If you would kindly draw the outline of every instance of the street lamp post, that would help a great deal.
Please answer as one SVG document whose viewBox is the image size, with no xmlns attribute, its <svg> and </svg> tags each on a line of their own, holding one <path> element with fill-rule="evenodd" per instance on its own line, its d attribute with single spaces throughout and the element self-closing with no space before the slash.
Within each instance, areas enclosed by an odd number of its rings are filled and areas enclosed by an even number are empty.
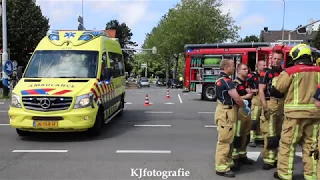
<svg viewBox="0 0 320 180">
<path fill-rule="evenodd" d="M 282 30 L 282 44 L 284 40 L 284 30 L 285 16 L 285 0 L 283 0 L 283 17 Z"/>
<path fill-rule="evenodd" d="M 291 33 L 299 30 L 300 29 L 305 28 L 314 24 L 318 22 L 320 22 L 320 20 L 316 20 L 318 21 L 315 21 L 304 26 L 299 27 L 294 30 L 290 31 L 288 35 L 288 43 L 290 46 L 291 42 Z"/>
<path fill-rule="evenodd" d="M 3 97 L 7 97 L 9 95 L 8 80 L 8 75 L 5 73 L 4 68 L 5 70 L 5 65 L 8 59 L 7 35 L 7 21 L 6 4 L 6 0 L 2 0 L 2 26 L 3 34 L 2 36 L 3 40 L 2 44 L 3 43 L 2 61 L 2 69 L 3 87 Z"/>
<path fill-rule="evenodd" d="M 84 7 L 83 9 L 83 2 L 84 4 L 83 0 L 82 1 L 82 24 L 84 27 L 84 20 L 83 11 Z"/>
</svg>

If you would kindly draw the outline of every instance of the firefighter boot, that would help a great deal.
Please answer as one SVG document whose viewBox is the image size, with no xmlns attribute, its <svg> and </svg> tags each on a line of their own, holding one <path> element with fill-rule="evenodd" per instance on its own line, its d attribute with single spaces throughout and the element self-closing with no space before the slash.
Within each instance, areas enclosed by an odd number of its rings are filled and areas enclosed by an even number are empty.
<svg viewBox="0 0 320 180">
<path fill-rule="evenodd" d="M 254 164 L 254 160 L 251 159 L 247 157 L 240 157 L 239 161 L 243 164 L 249 165 L 253 165 Z"/>
<path fill-rule="evenodd" d="M 217 175 L 226 177 L 233 178 L 235 177 L 235 174 L 230 170 L 231 171 L 223 172 L 216 172 Z"/>
<path fill-rule="evenodd" d="M 234 159 L 233 162 L 234 162 L 234 166 L 232 167 L 231 168 L 232 171 L 239 171 L 241 166 L 241 163 L 239 159 Z"/>
</svg>

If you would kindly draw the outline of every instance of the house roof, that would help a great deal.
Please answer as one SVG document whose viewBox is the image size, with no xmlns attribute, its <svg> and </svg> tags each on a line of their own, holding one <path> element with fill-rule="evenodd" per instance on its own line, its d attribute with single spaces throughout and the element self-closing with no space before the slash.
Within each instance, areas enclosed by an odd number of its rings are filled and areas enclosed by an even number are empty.
<svg viewBox="0 0 320 180">
<path fill-rule="evenodd" d="M 276 30 L 268 30 L 267 32 L 263 30 L 260 33 L 260 40 L 262 40 L 266 42 L 275 42 L 279 40 L 282 40 L 282 31 Z M 291 33 L 291 40 L 303 40 L 303 42 L 307 42 L 310 40 L 312 40 L 318 31 L 313 31 L 310 35 L 298 34 L 296 31 Z M 288 40 L 288 36 L 290 31 L 286 30 L 284 32 L 284 40 Z"/>
</svg>

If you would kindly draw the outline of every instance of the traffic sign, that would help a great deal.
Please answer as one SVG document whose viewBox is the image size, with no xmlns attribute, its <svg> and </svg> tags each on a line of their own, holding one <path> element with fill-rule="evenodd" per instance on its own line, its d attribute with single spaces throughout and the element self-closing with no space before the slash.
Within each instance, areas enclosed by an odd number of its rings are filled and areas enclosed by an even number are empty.
<svg viewBox="0 0 320 180">
<path fill-rule="evenodd" d="M 13 73 L 14 67 L 13 62 L 9 60 L 7 60 L 3 67 L 4 69 L 3 68 L 4 72 L 8 75 L 11 75 Z"/>
</svg>

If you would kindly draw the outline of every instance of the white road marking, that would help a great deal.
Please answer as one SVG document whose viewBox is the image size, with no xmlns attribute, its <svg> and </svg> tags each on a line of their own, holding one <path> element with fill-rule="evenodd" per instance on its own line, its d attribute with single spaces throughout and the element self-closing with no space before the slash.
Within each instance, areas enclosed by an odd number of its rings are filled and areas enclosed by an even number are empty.
<svg viewBox="0 0 320 180">
<path fill-rule="evenodd" d="M 197 112 L 200 114 L 215 114 L 215 112 Z"/>
<path fill-rule="evenodd" d="M 180 103 L 184 103 L 183 102 L 179 93 L 178 96 Z"/>
<path fill-rule="evenodd" d="M 8 113 L 8 110 L 0 110 L 0 113 Z"/>
<path fill-rule="evenodd" d="M 257 161 L 260 156 L 261 152 L 247 152 L 247 157 L 254 160 L 255 161 Z M 296 152 L 295 155 L 296 156 L 302 157 L 302 152 Z"/>
<path fill-rule="evenodd" d="M 5 102 L 0 102 L 0 104 L 5 104 Z"/>
<path fill-rule="evenodd" d="M 143 113 L 157 114 L 167 114 L 172 113 L 174 112 L 162 111 L 146 111 Z"/>
<path fill-rule="evenodd" d="M 295 155 L 296 156 L 302 157 L 303 153 L 302 155 L 302 152 L 296 152 Z"/>
<path fill-rule="evenodd" d="M 164 103 L 167 104 L 175 104 L 171 102 L 166 102 L 168 103 Z"/>
<path fill-rule="evenodd" d="M 171 127 L 171 125 L 135 125 L 133 126 L 140 127 Z"/>
<path fill-rule="evenodd" d="M 214 125 L 205 125 L 206 128 L 216 128 L 218 126 Z"/>
<path fill-rule="evenodd" d="M 262 152 L 247 152 L 247 157 L 255 161 L 257 161 L 261 153 Z"/>
<path fill-rule="evenodd" d="M 38 152 L 36 153 L 41 152 L 58 153 L 65 153 L 69 151 L 67 150 L 14 150 L 11 152 L 18 152 L 22 153 L 27 152 Z"/>
<path fill-rule="evenodd" d="M 9 126 L 11 124 L 0 124 L 0 126 Z"/>
<path fill-rule="evenodd" d="M 131 102 L 127 102 L 124 104 L 133 104 Z"/>
<path fill-rule="evenodd" d="M 172 152 L 168 150 L 117 150 L 116 153 L 150 153 L 165 154 L 163 153 L 169 154 Z"/>
</svg>

